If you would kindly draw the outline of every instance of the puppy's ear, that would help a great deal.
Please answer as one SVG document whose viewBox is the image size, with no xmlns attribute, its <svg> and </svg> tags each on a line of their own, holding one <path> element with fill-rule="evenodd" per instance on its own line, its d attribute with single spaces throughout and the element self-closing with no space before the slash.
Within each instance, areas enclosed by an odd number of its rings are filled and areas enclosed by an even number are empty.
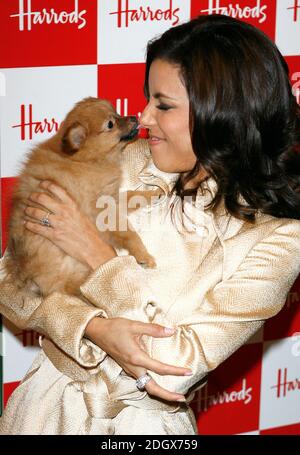
<svg viewBox="0 0 300 455">
<path fill-rule="evenodd" d="M 78 122 L 74 122 L 73 124 L 69 126 L 63 136 L 62 141 L 62 151 L 68 155 L 72 155 L 76 153 L 81 147 L 84 143 L 87 137 L 87 128 Z"/>
</svg>

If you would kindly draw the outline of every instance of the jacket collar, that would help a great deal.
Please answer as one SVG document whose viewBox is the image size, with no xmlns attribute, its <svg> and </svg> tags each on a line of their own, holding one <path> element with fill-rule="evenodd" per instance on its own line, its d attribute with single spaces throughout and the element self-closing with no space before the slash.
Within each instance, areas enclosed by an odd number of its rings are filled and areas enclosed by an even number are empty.
<svg viewBox="0 0 300 455">
<path fill-rule="evenodd" d="M 274 216 L 265 214 L 258 210 L 256 214 L 256 221 L 254 224 L 237 218 L 227 212 L 223 199 L 213 213 L 211 209 L 205 208 L 215 195 L 217 189 L 217 185 L 214 179 L 211 177 L 202 182 L 203 194 L 199 188 L 197 192 L 195 205 L 199 207 L 199 210 L 203 210 L 210 214 L 216 235 L 222 246 L 224 255 L 223 264 L 223 280 L 228 279 L 237 268 L 242 258 L 260 238 L 260 230 L 255 228 L 259 225 L 267 222 L 270 220 L 274 221 Z M 137 176 L 139 181 L 151 186 L 157 186 L 163 189 L 165 196 L 169 194 L 179 176 L 179 173 L 169 173 L 163 172 L 156 168 L 152 160 L 151 154 L 147 159 L 147 161 L 143 168 Z M 235 236 L 238 234 L 243 236 L 238 245 L 238 253 L 237 250 L 237 242 Z M 245 200 L 240 194 L 238 201 L 244 205 L 248 205 Z M 209 252 L 214 239 L 210 238 L 211 244 L 208 249 Z M 279 225 L 282 221 L 278 218 Z M 242 255 L 240 251 L 245 251 Z M 159 198 L 158 203 L 162 202 Z"/>
<path fill-rule="evenodd" d="M 223 246 L 224 246 L 224 241 L 236 235 L 243 226 L 245 222 L 229 214 L 226 210 L 223 201 L 222 201 L 217 209 L 213 212 L 205 207 L 209 204 L 216 193 L 217 189 L 217 184 L 213 177 L 209 177 L 202 183 L 203 193 L 199 187 L 196 197 L 195 206 L 207 212 L 211 215 L 213 224 L 216 232 Z M 158 169 L 153 162 L 151 154 L 149 156 L 147 162 L 138 175 L 138 179 L 142 182 L 147 185 L 160 187 L 163 190 L 166 197 L 169 195 L 180 174 L 178 173 L 168 173 Z M 239 198 L 245 203 L 244 199 L 241 197 Z M 161 199 L 158 203 L 162 203 Z"/>
</svg>

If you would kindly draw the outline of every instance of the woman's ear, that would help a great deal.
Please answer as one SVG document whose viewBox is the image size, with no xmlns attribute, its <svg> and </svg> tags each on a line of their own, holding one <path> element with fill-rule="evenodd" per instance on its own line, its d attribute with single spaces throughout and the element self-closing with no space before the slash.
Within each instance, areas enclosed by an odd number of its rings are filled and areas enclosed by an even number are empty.
<svg viewBox="0 0 300 455">
<path fill-rule="evenodd" d="M 62 151 L 68 155 L 72 155 L 76 153 L 80 149 L 84 143 L 87 137 L 87 128 L 78 122 L 75 122 L 69 126 L 65 132 L 62 138 Z"/>
</svg>

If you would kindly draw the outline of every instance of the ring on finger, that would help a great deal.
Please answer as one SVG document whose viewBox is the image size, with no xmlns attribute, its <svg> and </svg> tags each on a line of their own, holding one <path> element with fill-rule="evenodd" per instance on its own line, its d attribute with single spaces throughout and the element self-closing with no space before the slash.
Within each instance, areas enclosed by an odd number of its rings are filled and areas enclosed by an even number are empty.
<svg viewBox="0 0 300 455">
<path fill-rule="evenodd" d="M 136 387 L 139 389 L 137 390 L 144 391 L 145 389 L 145 385 L 153 378 L 147 373 L 139 377 L 136 381 Z"/>
<path fill-rule="evenodd" d="M 52 213 L 48 211 L 46 215 L 40 220 L 40 224 L 47 227 L 51 227 L 51 222 L 50 224 L 49 215 Z"/>
</svg>

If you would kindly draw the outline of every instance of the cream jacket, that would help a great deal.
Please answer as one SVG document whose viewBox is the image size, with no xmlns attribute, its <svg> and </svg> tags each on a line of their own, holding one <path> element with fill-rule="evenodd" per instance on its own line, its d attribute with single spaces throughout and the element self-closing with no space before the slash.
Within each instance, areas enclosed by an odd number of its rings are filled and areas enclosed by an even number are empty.
<svg viewBox="0 0 300 455">
<path fill-rule="evenodd" d="M 191 228 L 189 233 L 180 231 L 178 224 L 170 222 L 170 205 L 174 206 L 175 220 L 180 221 L 181 202 L 178 196 L 167 196 L 179 174 L 162 172 L 155 167 L 146 141 L 141 139 L 126 148 L 123 157 L 124 176 L 122 190 L 145 190 L 161 188 L 165 194 L 151 206 L 136 211 L 130 218 L 148 250 L 157 260 L 157 269 L 144 269 L 126 250 L 118 251 L 118 256 L 97 268 L 81 287 L 83 299 L 54 293 L 44 299 L 25 295 L 23 291 L 2 283 L 0 287 L 0 312 L 21 329 L 34 329 L 43 335 L 42 348 L 57 370 L 72 379 L 73 386 L 83 394 L 85 406 L 91 418 L 114 418 L 125 406 L 161 411 L 175 412 L 187 405 L 162 401 L 136 389 L 134 379 L 129 377 L 108 355 L 84 336 L 85 329 L 89 321 L 96 316 L 108 318 L 120 317 L 156 323 L 177 329 L 174 335 L 166 338 L 143 337 L 144 346 L 150 356 L 164 363 L 191 368 L 193 376 L 161 376 L 153 372 L 149 372 L 158 384 L 169 390 L 185 394 L 188 403 L 193 399 L 195 392 L 207 382 L 208 374 L 244 344 L 270 318 L 276 315 L 283 307 L 289 291 L 300 271 L 300 221 L 286 218 L 276 218 L 259 212 L 254 226 L 229 215 L 222 204 L 215 213 L 205 208 L 217 189 L 212 177 L 206 181 L 203 195 L 198 189 L 195 205 L 188 206 L 190 216 L 184 220 Z"/>
</svg>

